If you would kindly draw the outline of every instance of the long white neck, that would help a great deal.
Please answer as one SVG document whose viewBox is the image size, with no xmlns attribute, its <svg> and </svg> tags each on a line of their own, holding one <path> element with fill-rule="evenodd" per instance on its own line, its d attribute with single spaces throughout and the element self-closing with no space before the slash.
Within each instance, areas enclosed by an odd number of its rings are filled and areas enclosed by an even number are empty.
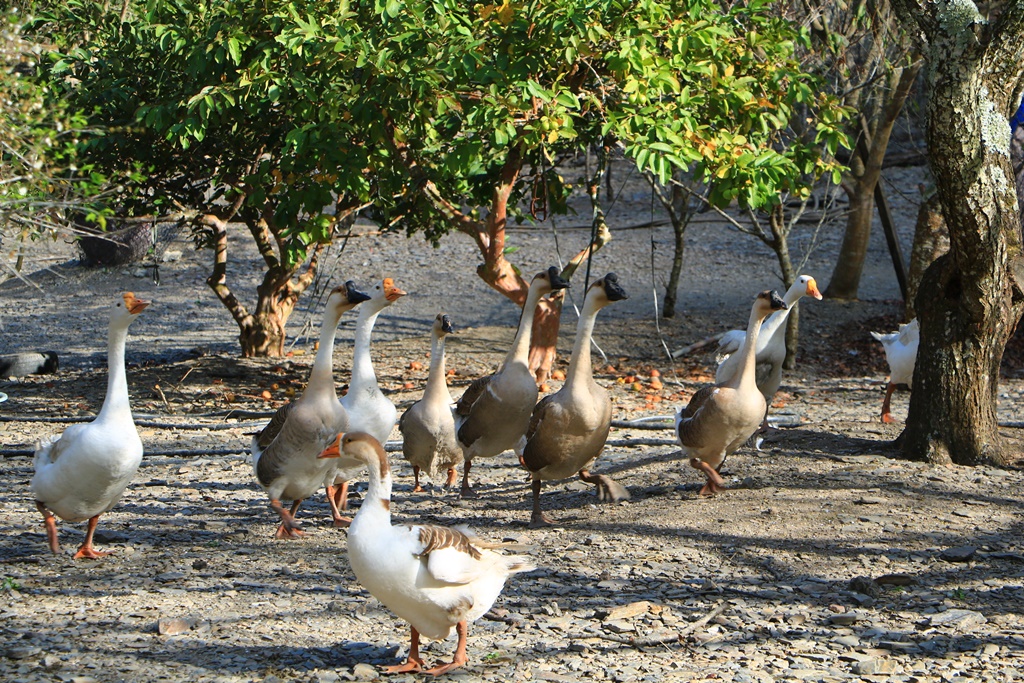
<svg viewBox="0 0 1024 683">
<path fill-rule="evenodd" d="M 392 479 L 389 467 L 382 476 L 376 463 L 368 467 L 368 488 L 363 503 L 356 515 L 369 519 L 374 523 L 391 525 L 390 503 L 392 490 Z"/>
<path fill-rule="evenodd" d="M 592 379 L 591 345 L 592 335 L 597 315 L 601 307 L 597 305 L 596 297 L 587 296 L 577 324 L 576 335 L 566 379 L 565 386 L 571 388 L 579 383 L 584 386 Z"/>
<path fill-rule="evenodd" d="M 364 304 L 360 309 L 355 332 L 352 370 L 350 387 L 376 386 L 377 382 L 370 354 L 370 345 L 372 332 L 376 320 L 382 309 L 375 309 Z"/>
<path fill-rule="evenodd" d="M 333 376 L 333 352 L 340 315 L 336 307 L 330 306 L 325 313 L 321 328 L 317 353 L 310 375 L 307 391 L 329 391 L 335 395 Z"/>
<path fill-rule="evenodd" d="M 528 362 L 532 328 L 536 307 L 542 295 L 538 289 L 531 286 L 524 304 L 516 336 L 506 358 L 504 365 L 507 366 L 515 361 L 524 364 Z"/>
<path fill-rule="evenodd" d="M 105 399 L 97 419 L 123 418 L 131 419 L 131 415 L 125 365 L 125 351 L 128 326 L 124 324 L 117 324 L 111 323 L 108 333 L 108 384 Z"/>
<path fill-rule="evenodd" d="M 763 319 L 756 307 L 752 307 L 744 342 L 739 352 L 741 362 L 740 371 L 722 386 L 756 391 L 756 349 L 761 323 Z"/>
<path fill-rule="evenodd" d="M 430 400 L 442 402 L 449 404 L 452 400 L 446 381 L 445 346 L 445 338 L 435 333 L 432 338 L 431 353 L 431 358 L 428 377 L 424 393 L 424 400 Z"/>
</svg>

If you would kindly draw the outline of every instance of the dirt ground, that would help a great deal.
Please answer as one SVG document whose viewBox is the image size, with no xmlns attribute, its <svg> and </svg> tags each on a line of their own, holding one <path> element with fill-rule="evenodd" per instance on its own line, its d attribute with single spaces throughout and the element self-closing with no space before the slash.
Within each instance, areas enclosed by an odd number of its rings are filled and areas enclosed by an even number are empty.
<svg viewBox="0 0 1024 683">
<path fill-rule="evenodd" d="M 575 479 L 545 486 L 543 503 L 560 525 L 552 530 L 529 530 L 529 485 L 511 453 L 474 465 L 482 498 L 466 501 L 436 487 L 414 495 L 409 466 L 395 452 L 394 522 L 468 523 L 484 538 L 522 542 L 539 569 L 513 577 L 491 613 L 470 628 L 470 666 L 449 676 L 460 680 L 599 681 L 1007 681 L 1024 679 L 1024 548 L 1021 541 L 1022 469 L 936 467 L 899 460 L 892 446 L 906 413 L 907 392 L 894 396 L 895 425 L 877 420 L 887 372 L 881 348 L 866 332 L 894 329 L 903 312 L 884 242 L 876 229 L 860 302 L 802 301 L 799 367 L 787 373 L 772 412 L 779 426 L 758 451 L 744 447 L 726 465 L 728 492 L 710 500 L 697 497 L 699 475 L 681 460 L 670 430 L 643 419 L 670 415 L 715 372 L 712 347 L 672 361 L 667 353 L 745 322 L 754 293 L 779 283 L 769 250 L 704 213 L 691 226 L 677 318 L 657 320 L 653 292 L 663 290 L 672 246 L 668 228 L 643 226 L 652 216 L 648 197 L 622 192 L 610 217 L 615 238 L 595 259 L 595 276 L 614 269 L 631 298 L 602 311 L 595 334 L 595 377 L 613 393 L 615 427 L 597 468 L 628 487 L 631 500 L 608 506 Z M 275 519 L 248 463 L 248 440 L 274 409 L 305 386 L 320 317 L 317 296 L 306 297 L 289 324 L 291 356 L 274 360 L 239 360 L 234 325 L 204 284 L 210 256 L 170 237 L 158 244 L 160 285 L 149 268 L 83 269 L 66 243 L 35 245 L 31 281 L 0 283 L 0 352 L 53 349 L 61 355 L 61 372 L 0 381 L 0 472 L 4 483 L 0 499 L 0 681 L 367 681 L 406 652 L 408 629 L 357 585 L 346 560 L 344 530 L 334 530 L 323 498 L 308 500 L 299 514 L 309 534 L 295 543 L 274 540 Z M 447 345 L 453 395 L 500 362 L 512 337 L 517 311 L 475 278 L 473 244 L 453 235 L 438 249 L 361 225 L 354 237 L 330 252 L 317 292 L 349 278 L 364 286 L 387 274 L 410 293 L 378 320 L 373 353 L 381 386 L 401 411 L 420 396 L 425 382 L 430 321 L 440 309 L 452 314 L 458 330 Z M 147 454 L 121 504 L 101 518 L 98 545 L 115 553 L 95 562 L 50 555 L 29 488 L 33 442 L 99 410 L 105 388 L 105 308 L 124 289 L 155 301 L 132 326 L 127 352 L 133 408 Z M 571 257 L 588 238 L 581 218 L 510 232 L 515 261 L 527 274 Z M 826 285 L 842 231 L 838 218 L 820 228 L 803 224 L 793 237 L 796 252 L 815 247 L 802 270 Z M 1011 353 L 1000 392 L 999 415 L 1010 444 L 1019 447 L 1024 381 Z M 918 183 L 923 169 L 895 169 L 887 172 L 906 254 L 917 197 L 897 190 Z M 231 282 L 250 301 L 261 263 L 240 234 L 232 240 Z M 354 315 L 342 321 L 335 353 L 335 380 L 343 389 L 350 369 Z M 566 363 L 576 316 L 567 305 L 559 343 L 561 367 Z M 83 525 L 59 524 L 65 551 L 80 543 Z M 452 641 L 427 645 L 427 662 L 450 658 Z M 665 386 L 651 387 L 655 368 Z M 350 501 L 358 509 L 362 484 Z"/>
</svg>

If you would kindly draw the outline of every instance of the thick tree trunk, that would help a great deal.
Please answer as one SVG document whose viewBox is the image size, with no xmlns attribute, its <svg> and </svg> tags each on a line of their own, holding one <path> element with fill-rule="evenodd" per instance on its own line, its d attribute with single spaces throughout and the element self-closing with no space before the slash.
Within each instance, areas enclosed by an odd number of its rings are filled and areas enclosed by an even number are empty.
<svg viewBox="0 0 1024 683">
<path fill-rule="evenodd" d="M 908 0 L 895 2 L 903 21 L 925 33 L 929 66 L 928 149 L 939 197 L 950 234 L 951 252 L 937 260 L 925 273 L 916 306 L 922 332 L 903 447 L 906 457 L 935 463 L 1004 464 L 1005 456 L 996 418 L 997 391 L 1002 353 L 1024 309 L 1024 267 L 1016 196 L 1009 153 L 1011 99 L 1021 80 L 1019 64 L 1024 57 L 1022 8 L 1010 9 L 990 25 L 964 8 L 950 9 L 940 2 L 922 7 Z"/>
</svg>

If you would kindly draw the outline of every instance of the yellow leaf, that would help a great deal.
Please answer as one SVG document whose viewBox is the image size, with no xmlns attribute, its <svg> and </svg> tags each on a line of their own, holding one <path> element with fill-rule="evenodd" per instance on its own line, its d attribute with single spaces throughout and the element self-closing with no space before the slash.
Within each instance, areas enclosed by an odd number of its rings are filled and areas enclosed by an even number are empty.
<svg viewBox="0 0 1024 683">
<path fill-rule="evenodd" d="M 513 16 L 513 9 L 507 2 L 498 9 L 498 19 L 501 24 L 506 26 L 511 23 Z"/>
<path fill-rule="evenodd" d="M 734 66 L 731 64 L 725 67 L 724 73 L 725 77 L 729 78 L 733 76 L 734 70 Z"/>
<path fill-rule="evenodd" d="M 495 10 L 495 6 L 492 4 L 482 6 L 479 10 L 480 15 L 483 20 L 487 20 Z"/>
</svg>

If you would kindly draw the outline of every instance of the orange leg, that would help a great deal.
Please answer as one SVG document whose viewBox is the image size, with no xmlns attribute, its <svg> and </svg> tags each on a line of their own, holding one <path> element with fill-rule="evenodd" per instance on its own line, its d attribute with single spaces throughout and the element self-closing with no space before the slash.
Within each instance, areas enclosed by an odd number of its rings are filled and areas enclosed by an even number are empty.
<svg viewBox="0 0 1024 683">
<path fill-rule="evenodd" d="M 336 491 L 336 487 L 327 484 L 326 489 L 326 497 L 332 512 L 333 524 L 335 528 L 342 528 L 347 527 L 352 523 L 352 518 L 343 516 L 341 514 L 335 499 Z"/>
<path fill-rule="evenodd" d="M 56 524 L 54 515 L 49 511 L 41 501 L 36 501 L 37 508 L 42 514 L 44 518 L 44 524 L 46 529 L 49 546 L 52 553 L 59 554 L 59 545 Z"/>
<path fill-rule="evenodd" d="M 479 494 L 469 486 L 469 475 L 471 467 L 471 460 L 466 460 L 463 474 L 462 487 L 460 493 L 460 497 L 465 498 L 478 498 Z"/>
<path fill-rule="evenodd" d="M 436 676 L 444 674 L 455 669 L 460 668 L 468 662 L 468 658 L 466 650 L 468 630 L 467 622 L 463 620 L 456 625 L 458 639 L 456 651 L 452 661 L 447 664 L 436 666 L 424 672 Z"/>
<path fill-rule="evenodd" d="M 348 509 L 348 505 L 347 500 L 348 496 L 349 482 L 345 481 L 338 487 L 336 487 L 335 496 L 335 502 L 340 511 L 344 511 Z"/>
<path fill-rule="evenodd" d="M 712 496 L 716 494 L 727 490 L 724 480 L 716 470 L 707 463 L 697 458 L 691 458 L 690 466 L 704 473 L 707 478 L 707 482 L 704 487 L 700 490 L 698 495 L 703 496 Z"/>
<path fill-rule="evenodd" d="M 411 640 L 409 654 L 404 664 L 385 667 L 382 668 L 382 671 L 389 674 L 394 673 L 417 672 L 421 672 L 424 663 L 419 654 L 419 633 L 414 627 L 410 627 L 411 631 Z"/>
<path fill-rule="evenodd" d="M 421 468 L 416 465 L 413 466 L 414 480 L 414 486 L 413 493 L 419 493 L 424 490 L 420 484 L 419 480 L 420 472 Z"/>
<path fill-rule="evenodd" d="M 447 480 L 445 484 L 445 489 L 453 487 L 456 483 L 457 479 L 457 471 L 455 467 L 452 467 L 447 470 Z"/>
<path fill-rule="evenodd" d="M 540 496 L 542 485 L 541 480 L 534 478 L 532 482 L 533 504 L 531 520 L 528 527 L 534 529 L 554 526 L 556 524 L 542 512 L 540 501 Z"/>
<path fill-rule="evenodd" d="M 278 513 L 281 518 L 282 522 L 275 535 L 278 539 L 294 539 L 301 538 L 304 534 L 299 523 L 295 520 L 294 516 L 298 508 L 302 501 L 301 499 L 294 501 L 290 513 L 283 508 L 280 501 L 275 499 L 270 501 L 271 507 Z"/>
<path fill-rule="evenodd" d="M 881 421 L 885 423 L 892 423 L 894 419 L 891 414 L 890 410 L 891 406 L 891 397 L 897 386 L 890 381 L 887 386 L 882 408 Z"/>
<path fill-rule="evenodd" d="M 94 549 L 92 544 L 94 533 L 98 523 L 99 515 L 96 515 L 88 520 L 88 525 L 85 540 L 72 559 L 96 559 L 112 554 L 109 552 L 101 552 Z"/>
</svg>

